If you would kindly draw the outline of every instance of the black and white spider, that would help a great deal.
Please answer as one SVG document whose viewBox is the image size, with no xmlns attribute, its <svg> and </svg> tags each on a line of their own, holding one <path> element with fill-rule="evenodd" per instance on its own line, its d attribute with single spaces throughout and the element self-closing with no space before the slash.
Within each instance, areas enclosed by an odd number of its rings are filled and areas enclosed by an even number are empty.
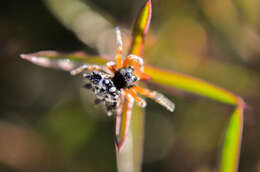
<svg viewBox="0 0 260 172">
<path fill-rule="evenodd" d="M 116 110 L 120 103 L 120 98 L 123 91 L 125 96 L 129 100 L 132 96 L 139 106 L 144 107 L 146 106 L 146 101 L 138 96 L 137 93 L 148 97 L 155 100 L 155 101 L 163 106 L 170 111 L 173 111 L 175 106 L 170 100 L 160 93 L 143 88 L 136 85 L 136 82 L 140 80 L 147 80 L 152 78 L 143 72 L 143 60 L 141 57 L 131 54 L 127 56 L 123 61 L 122 58 L 122 42 L 120 30 L 116 26 L 117 49 L 116 62 L 111 61 L 106 64 L 106 66 L 90 65 L 83 65 L 71 71 L 71 75 L 76 75 L 83 72 L 83 77 L 87 78 L 89 82 L 84 86 L 87 88 L 92 90 L 96 96 L 96 103 L 104 102 L 108 115 L 111 115 Z"/>
</svg>

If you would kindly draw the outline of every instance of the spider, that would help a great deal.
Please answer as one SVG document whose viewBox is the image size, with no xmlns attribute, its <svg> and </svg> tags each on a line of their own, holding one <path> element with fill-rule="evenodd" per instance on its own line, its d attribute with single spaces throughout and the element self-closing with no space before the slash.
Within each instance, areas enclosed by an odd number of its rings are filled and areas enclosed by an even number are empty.
<svg viewBox="0 0 260 172">
<path fill-rule="evenodd" d="M 132 97 L 137 102 L 140 107 L 146 107 L 146 101 L 142 98 L 139 97 L 137 93 L 144 96 L 148 97 L 154 100 L 163 106 L 170 111 L 174 111 L 175 106 L 173 102 L 172 102 L 161 93 L 137 86 L 136 82 L 140 80 L 148 80 L 152 78 L 143 72 L 144 65 L 143 64 L 143 59 L 140 57 L 132 54 L 128 55 L 123 61 L 122 54 L 122 50 L 123 46 L 120 29 L 117 27 L 115 28 L 116 34 L 117 50 L 116 57 L 116 61 L 111 61 L 106 64 L 106 66 L 90 65 L 83 65 L 71 71 L 71 75 L 76 75 L 82 73 L 84 78 L 87 78 L 89 82 L 85 84 L 85 88 L 92 90 L 96 96 L 95 104 L 103 102 L 106 108 L 107 113 L 110 117 L 120 105 L 120 99 L 121 95 L 125 95 L 125 97 L 128 101 Z M 87 73 L 84 72 L 87 71 Z"/>
</svg>

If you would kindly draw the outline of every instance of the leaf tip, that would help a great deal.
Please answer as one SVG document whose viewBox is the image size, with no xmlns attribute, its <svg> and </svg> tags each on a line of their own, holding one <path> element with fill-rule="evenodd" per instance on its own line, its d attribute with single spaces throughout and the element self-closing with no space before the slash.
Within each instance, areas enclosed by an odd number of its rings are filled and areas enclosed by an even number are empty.
<svg viewBox="0 0 260 172">
<path fill-rule="evenodd" d="M 147 0 L 146 4 L 150 6 L 152 5 L 152 0 Z"/>
<path fill-rule="evenodd" d="M 144 31 L 145 35 L 148 31 L 150 25 L 152 14 L 152 4 L 151 0 L 147 0 L 142 10 L 142 11 L 146 9 L 145 8 L 147 9 L 147 15 L 146 13 L 147 16 L 146 21 L 146 25 L 144 29 Z"/>
<path fill-rule="evenodd" d="M 244 109 L 247 109 L 248 107 L 247 103 L 241 98 L 239 96 L 238 105 Z"/>
<path fill-rule="evenodd" d="M 136 54 L 134 55 L 142 56 L 143 54 L 143 49 L 145 38 L 149 28 L 152 14 L 152 4 L 151 0 L 147 0 L 139 12 L 136 20 L 133 32 L 133 38 L 131 48 L 130 50 L 130 54 Z"/>
<path fill-rule="evenodd" d="M 116 136 L 116 144 L 117 152 L 121 152 L 122 149 L 125 143 L 125 139 L 123 138 L 121 141 L 120 136 Z"/>
<path fill-rule="evenodd" d="M 23 59 L 25 59 L 26 55 L 24 54 L 20 54 L 20 57 Z"/>
<path fill-rule="evenodd" d="M 28 54 L 20 54 L 20 58 L 25 59 L 23 60 L 28 60 L 32 58 L 32 56 Z"/>
</svg>

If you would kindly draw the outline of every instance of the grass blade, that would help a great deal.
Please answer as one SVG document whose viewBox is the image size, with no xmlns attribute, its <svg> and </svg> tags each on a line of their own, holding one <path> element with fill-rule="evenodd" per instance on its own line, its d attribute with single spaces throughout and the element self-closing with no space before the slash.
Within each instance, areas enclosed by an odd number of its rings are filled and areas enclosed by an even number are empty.
<svg viewBox="0 0 260 172">
<path fill-rule="evenodd" d="M 146 66 L 144 70 L 148 74 L 152 77 L 152 82 L 186 91 L 187 92 L 199 95 L 213 99 L 221 102 L 227 104 L 236 105 L 236 108 L 234 112 L 231 117 L 229 125 L 227 130 L 223 148 L 222 150 L 221 167 L 221 172 L 236 172 L 238 168 L 240 148 L 242 139 L 243 123 L 243 111 L 246 106 L 244 101 L 238 96 L 224 89 L 202 80 L 193 77 L 178 73 L 174 72 L 170 72 L 165 70 L 158 69 L 150 66 Z"/>
<path fill-rule="evenodd" d="M 243 108 L 242 106 L 238 106 L 235 110 L 232 115 L 226 132 L 224 144 L 222 149 L 221 168 L 220 172 L 236 172 L 238 169 L 238 167 L 240 152 L 241 143 L 243 130 Z"/>
<path fill-rule="evenodd" d="M 117 122 L 120 122 L 120 128 L 116 129 L 117 141 L 117 163 L 118 171 L 121 172 L 140 172 L 141 170 L 142 155 L 143 151 L 143 146 L 144 116 L 144 110 L 132 102 L 128 102 L 127 99 L 124 103 L 123 111 L 122 112 Z M 121 131 L 118 133 L 117 129 Z"/>
<path fill-rule="evenodd" d="M 134 104 L 134 108 L 130 110 L 133 111 L 131 123 L 127 122 L 126 119 L 130 120 L 126 117 L 124 122 L 123 116 L 128 116 L 123 113 L 127 111 L 124 109 L 122 115 L 121 128 L 119 135 L 118 133 L 121 143 L 116 145 L 118 150 L 119 150 L 117 156 L 117 163 L 119 172 L 140 172 L 141 170 L 143 147 L 144 122 L 143 109 L 135 105 Z M 143 57 L 143 50 L 145 38 L 149 28 L 151 17 L 152 6 L 151 5 L 151 0 L 147 0 L 140 12 L 139 12 L 134 28 L 131 47 L 129 53 L 132 54 Z M 124 105 L 125 109 L 129 106 L 129 102 L 125 100 Z M 129 133 L 127 133 L 128 127 L 130 128 Z M 123 130 L 122 129 L 122 127 L 126 128 Z M 125 125 L 129 123 L 131 125 Z M 121 148 L 125 145 L 125 148 Z"/>
<path fill-rule="evenodd" d="M 106 60 L 101 58 L 98 56 L 92 56 L 87 54 L 83 52 L 77 52 L 68 54 L 60 53 L 56 51 L 39 51 L 39 52 L 28 54 L 23 54 L 22 53 L 21 58 L 31 62 L 37 65 L 50 68 L 60 69 L 62 70 L 69 71 L 82 64 L 105 64 Z"/>
<path fill-rule="evenodd" d="M 132 43 L 129 54 L 134 54 L 141 57 L 143 56 L 143 51 L 146 34 L 147 34 L 150 24 L 152 12 L 152 9 L 151 0 L 147 0 L 143 7 L 139 13 L 137 19 L 135 23 L 132 39 Z"/>
<path fill-rule="evenodd" d="M 134 28 L 133 35 L 132 45 L 129 54 L 133 54 L 139 56 L 143 55 L 143 50 L 144 42 L 147 31 L 148 31 L 151 17 L 151 0 L 147 0 L 143 7 L 140 11 L 137 18 Z M 119 151 L 120 151 L 125 142 L 125 138 L 127 134 L 128 129 L 130 122 L 125 120 L 130 120 L 130 117 L 127 117 L 127 112 L 133 110 L 129 108 L 129 103 L 126 99 L 123 105 L 123 109 L 122 114 L 120 118 L 120 122 L 117 122 L 117 125 L 120 125 L 120 127 L 116 127 L 117 129 L 116 133 L 117 137 L 117 147 Z M 134 126 L 136 125 L 134 124 L 130 124 Z"/>
<path fill-rule="evenodd" d="M 119 153 L 124 145 L 125 145 L 126 139 L 130 125 L 132 113 L 133 103 L 134 105 L 134 101 L 130 96 L 129 101 L 126 99 L 121 99 L 121 100 L 123 103 L 122 110 L 119 110 L 118 115 L 117 113 L 116 124 L 116 139 L 117 149 Z"/>
<path fill-rule="evenodd" d="M 130 130 L 131 130 L 132 135 L 133 139 L 133 150 L 134 168 L 134 172 L 141 172 L 142 170 L 141 171 L 143 156 L 143 149 L 144 135 L 145 117 L 145 113 L 144 109 L 140 107 L 135 104 L 133 108 L 133 114 L 131 122 L 132 126 Z"/>
<path fill-rule="evenodd" d="M 151 82 L 157 83 L 163 85 L 175 88 L 191 93 L 199 95 L 213 99 L 227 104 L 236 105 L 243 102 L 243 100 L 234 94 L 224 89 L 207 82 L 193 77 L 175 72 L 172 72 L 164 70 L 149 66 L 145 66 L 144 72 L 151 76 L 152 78 Z"/>
</svg>

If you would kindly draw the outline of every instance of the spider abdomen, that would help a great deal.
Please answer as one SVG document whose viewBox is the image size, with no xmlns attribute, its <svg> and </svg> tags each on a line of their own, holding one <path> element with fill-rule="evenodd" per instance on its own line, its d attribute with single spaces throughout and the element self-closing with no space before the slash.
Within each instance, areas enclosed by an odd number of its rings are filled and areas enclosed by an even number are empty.
<svg viewBox="0 0 260 172">
<path fill-rule="evenodd" d="M 120 95 L 120 90 L 116 88 L 114 84 L 110 75 L 106 73 L 95 71 L 91 72 L 93 73 L 88 74 L 84 74 L 84 77 L 88 79 L 90 82 L 85 85 L 85 87 L 92 90 L 96 96 L 96 103 L 103 102 L 104 102 L 108 114 L 112 114 L 110 113 L 115 110 L 119 101 Z"/>
</svg>

